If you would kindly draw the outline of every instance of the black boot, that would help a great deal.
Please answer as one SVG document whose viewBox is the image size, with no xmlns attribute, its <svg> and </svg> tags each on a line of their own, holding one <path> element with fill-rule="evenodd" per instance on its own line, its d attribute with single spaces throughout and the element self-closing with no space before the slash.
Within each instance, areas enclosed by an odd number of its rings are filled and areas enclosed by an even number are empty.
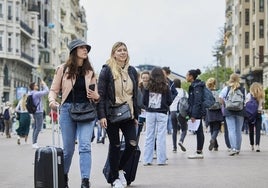
<svg viewBox="0 0 268 188">
<path fill-rule="evenodd" d="M 82 179 L 81 188 L 90 188 L 90 183 L 88 178 L 84 178 Z"/>
<path fill-rule="evenodd" d="M 68 174 L 64 174 L 64 179 L 65 185 L 64 183 L 64 188 L 69 188 L 68 183 Z"/>
</svg>

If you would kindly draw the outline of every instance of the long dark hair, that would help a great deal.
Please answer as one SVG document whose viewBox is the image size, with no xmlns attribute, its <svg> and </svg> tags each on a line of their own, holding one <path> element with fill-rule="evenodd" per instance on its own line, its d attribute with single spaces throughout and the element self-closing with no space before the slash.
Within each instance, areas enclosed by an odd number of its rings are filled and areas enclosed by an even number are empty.
<svg viewBox="0 0 268 188">
<path fill-rule="evenodd" d="M 68 79 L 76 77 L 76 75 L 81 74 L 79 75 L 85 76 L 88 71 L 93 71 L 92 77 L 94 77 L 94 70 L 88 58 L 87 56 L 87 58 L 83 60 L 83 64 L 82 67 L 79 67 L 77 63 L 77 48 L 75 48 L 71 53 L 69 56 L 69 59 L 66 61 L 65 68 L 69 67 L 68 74 Z"/>
<path fill-rule="evenodd" d="M 162 69 L 159 67 L 155 67 L 151 72 L 149 81 L 148 86 L 149 91 L 152 92 L 161 93 L 165 93 L 167 91 L 168 87 L 167 79 L 166 78 L 164 74 Z"/>
</svg>

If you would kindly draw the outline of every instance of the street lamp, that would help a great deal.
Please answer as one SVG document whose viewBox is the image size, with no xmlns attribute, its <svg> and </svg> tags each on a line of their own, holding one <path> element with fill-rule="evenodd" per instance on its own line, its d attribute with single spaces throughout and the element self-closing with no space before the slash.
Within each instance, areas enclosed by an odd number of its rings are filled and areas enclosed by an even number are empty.
<svg viewBox="0 0 268 188">
<path fill-rule="evenodd" d="M 247 77 L 245 77 L 247 82 L 248 88 L 249 90 L 251 83 L 252 85 L 252 83 L 254 79 L 254 77 L 251 69 L 250 67 L 249 72 L 246 76 Z"/>
<path fill-rule="evenodd" d="M 221 58 L 221 54 L 219 50 L 218 50 L 215 52 L 217 53 L 212 56 L 216 57 L 216 75 L 217 89 L 219 88 L 219 75 L 218 71 L 220 58 Z"/>
</svg>

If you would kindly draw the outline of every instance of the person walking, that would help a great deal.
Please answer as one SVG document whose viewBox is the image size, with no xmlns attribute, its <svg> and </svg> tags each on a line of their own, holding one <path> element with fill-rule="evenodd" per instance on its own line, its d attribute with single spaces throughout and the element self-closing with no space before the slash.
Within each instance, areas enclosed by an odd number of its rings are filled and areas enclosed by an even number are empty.
<svg viewBox="0 0 268 188">
<path fill-rule="evenodd" d="M 42 128 L 43 124 L 43 102 L 42 97 L 48 94 L 49 90 L 49 89 L 46 84 L 42 79 L 40 82 L 41 86 L 41 90 L 39 92 L 39 87 L 37 83 L 33 82 L 29 85 L 31 91 L 30 91 L 29 95 L 32 95 L 34 104 L 36 105 L 36 111 L 33 115 L 34 120 L 33 125 L 32 141 L 32 145 L 33 149 L 35 149 L 39 148 L 37 141 L 38 141 L 38 136 Z"/>
<path fill-rule="evenodd" d="M 172 100 L 174 100 L 178 93 L 175 87 L 174 82 L 175 81 L 173 81 L 168 77 L 171 73 L 171 71 L 169 67 L 162 67 L 162 69 L 166 78 L 168 82 L 169 87 L 170 87 L 172 98 Z M 167 132 L 168 134 L 172 134 L 172 123 L 170 111 L 169 112 L 168 117 L 167 128 Z"/>
<path fill-rule="evenodd" d="M 16 130 L 18 136 L 17 143 L 19 145 L 21 144 L 20 139 L 23 138 L 25 139 L 25 143 L 27 143 L 28 136 L 30 128 L 31 120 L 31 118 L 29 112 L 27 110 L 26 106 L 27 94 L 23 94 L 22 98 L 19 101 L 17 105 L 15 110 L 19 115 L 19 120 L 18 118 L 19 123 L 19 127 Z"/>
<path fill-rule="evenodd" d="M 73 103 L 86 103 L 91 102 L 95 103 L 99 101 L 99 96 L 97 88 L 96 77 L 92 65 L 89 60 L 88 55 L 92 46 L 80 39 L 75 39 L 69 43 L 68 47 L 70 51 L 69 56 L 65 64 L 60 65 L 56 70 L 52 83 L 48 97 L 50 107 L 55 110 L 59 107 L 60 112 L 59 123 L 61 128 L 63 144 L 64 166 L 65 188 L 68 188 L 68 176 L 75 148 L 76 137 L 78 140 L 79 159 L 81 182 L 81 188 L 88 188 L 91 186 L 90 181 L 90 173 L 92 164 L 91 149 L 91 140 L 95 123 L 95 120 L 87 120 L 82 122 L 73 120 L 70 116 L 70 110 Z M 57 97 L 61 90 L 62 94 L 62 98 L 60 107 L 57 101 Z M 94 84 L 94 88 L 89 88 L 90 84 Z"/>
<path fill-rule="evenodd" d="M 197 78 L 201 73 L 200 69 L 191 69 L 193 70 L 189 70 L 186 76 L 186 78 L 187 82 L 191 83 L 188 93 L 189 93 L 188 104 L 189 102 L 189 113 L 188 111 L 189 118 L 194 124 L 196 120 L 199 120 L 200 122 L 196 131 L 195 130 L 197 141 L 197 147 L 196 151 L 193 155 L 189 155 L 188 158 L 191 159 L 202 159 L 204 158 L 202 150 L 203 150 L 204 140 L 204 135 L 203 131 L 202 118 L 203 118 L 205 114 L 202 109 L 203 109 L 202 105 L 203 97 L 203 91 L 204 87 L 206 87 L 204 82 Z"/>
<path fill-rule="evenodd" d="M 223 117 L 222 113 L 218 90 L 217 92 L 216 87 L 216 79 L 214 78 L 209 78 L 206 82 L 206 87 L 211 90 L 213 95 L 215 99 L 215 103 L 207 110 L 206 119 L 207 123 L 210 128 L 211 140 L 210 138 L 209 148 L 208 146 L 209 151 L 213 151 L 211 150 L 214 149 L 214 151 L 218 151 L 218 147 L 219 147 L 217 139 L 221 126 L 222 120 L 223 122 Z"/>
<path fill-rule="evenodd" d="M 146 127 L 145 125 L 144 125 L 146 121 L 145 115 L 146 117 L 146 111 L 142 101 L 143 99 L 143 95 L 144 91 L 148 86 L 148 84 L 150 76 L 150 72 L 148 71 L 143 71 L 140 75 L 139 90 L 141 95 L 139 96 L 138 100 L 141 106 L 141 113 L 138 118 L 138 122 L 139 124 L 143 124 L 144 128 L 145 131 Z"/>
<path fill-rule="evenodd" d="M 101 126 L 106 129 L 110 144 L 109 145 L 108 159 L 110 164 L 110 168 L 112 183 L 112 187 L 117 188 L 127 187 L 127 182 L 125 178 L 123 169 L 134 152 L 137 145 L 136 127 L 138 123 L 138 117 L 140 110 L 137 103 L 138 89 L 138 77 L 136 69 L 130 65 L 128 50 L 126 44 L 122 42 L 116 42 L 112 48 L 110 57 L 102 68 L 98 81 L 98 88 L 100 96 L 100 101 L 98 105 L 98 116 Z M 112 105 L 126 103 L 129 105 L 131 113 L 131 118 L 123 122 L 113 123 L 108 118 L 107 109 Z M 125 140 L 125 149 L 120 159 L 120 138 L 119 131 L 121 130 Z"/>
<path fill-rule="evenodd" d="M 13 123 L 12 120 L 12 110 L 11 105 L 9 101 L 7 101 L 4 108 L 3 118 L 4 120 L 5 130 L 6 138 L 11 138 L 12 124 Z"/>
<path fill-rule="evenodd" d="M 256 121 L 252 123 L 254 124 L 249 124 L 249 138 L 252 151 L 254 151 L 254 131 L 255 133 L 255 140 L 256 152 L 260 152 L 260 141 L 261 133 L 262 119 L 263 107 L 265 95 L 262 85 L 260 83 L 254 82 L 250 87 L 250 91 L 247 95 L 246 98 L 246 102 L 247 102 L 253 97 L 257 100 L 258 104 L 258 112 L 256 117 Z"/>
<path fill-rule="evenodd" d="M 144 149 L 144 158 L 143 165 L 152 165 L 153 157 L 155 140 L 156 138 L 156 143 L 157 165 L 166 165 L 166 135 L 167 131 L 166 127 L 168 119 L 168 115 L 169 107 L 172 102 L 171 92 L 165 76 L 163 72 L 160 67 L 155 67 L 151 72 L 148 87 L 144 92 L 143 103 L 146 109 L 146 135 Z"/>
<path fill-rule="evenodd" d="M 173 148 L 173 152 L 177 152 L 177 133 L 181 128 L 182 131 L 179 143 L 178 144 L 180 146 L 181 150 L 185 152 L 186 150 L 186 149 L 183 145 L 184 140 L 187 133 L 187 122 L 184 117 L 180 116 L 178 119 L 178 103 L 179 103 L 181 98 L 185 96 L 186 97 L 188 98 L 188 93 L 181 88 L 181 80 L 179 79 L 174 79 L 173 82 L 178 94 L 177 95 L 170 106 L 170 111 L 172 126 L 173 131 L 172 134 Z"/>
<path fill-rule="evenodd" d="M 242 128 L 244 120 L 244 116 L 245 112 L 243 107 L 242 108 L 241 110 L 236 110 L 236 111 L 228 109 L 227 109 L 226 105 L 227 99 L 228 101 L 229 95 L 227 95 L 231 92 L 232 93 L 237 92 L 235 91 L 240 90 L 243 96 L 242 95 L 243 98 L 241 102 L 244 107 L 245 95 L 245 90 L 240 84 L 240 78 L 238 74 L 234 73 L 230 75 L 230 77 L 227 86 L 223 88 L 219 95 L 219 96 L 222 100 L 221 99 L 222 102 L 225 106 L 224 112 L 227 125 L 228 132 L 230 144 L 231 146 L 230 156 L 238 155 L 240 151 L 241 147 L 242 137 Z"/>
</svg>

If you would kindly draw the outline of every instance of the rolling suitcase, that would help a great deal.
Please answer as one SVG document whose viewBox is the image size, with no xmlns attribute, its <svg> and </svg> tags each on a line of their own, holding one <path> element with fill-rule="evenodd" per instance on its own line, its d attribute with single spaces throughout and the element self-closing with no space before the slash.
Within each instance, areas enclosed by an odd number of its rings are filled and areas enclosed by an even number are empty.
<svg viewBox="0 0 268 188">
<path fill-rule="evenodd" d="M 141 152 L 139 147 L 138 145 L 141 129 L 142 131 L 143 124 L 139 124 L 138 128 L 137 137 L 137 146 L 133 154 L 128 161 L 123 170 L 125 171 L 125 177 L 127 181 L 127 185 L 130 185 L 135 179 L 138 165 Z M 112 178 L 110 172 L 110 165 L 108 157 L 107 158 L 107 159 L 103 169 L 103 173 L 107 181 L 107 182 L 112 184 Z M 123 140 L 123 136 L 122 136 L 121 140 L 120 153 L 120 157 L 123 152 L 125 148 L 125 143 Z M 108 155 L 109 157 L 109 152 Z"/>
<path fill-rule="evenodd" d="M 35 153 L 34 170 L 34 187 L 37 188 L 63 188 L 65 187 L 64 180 L 63 156 L 63 152 L 62 148 L 59 147 L 60 143 L 60 134 L 59 125 L 57 125 L 58 143 L 58 147 L 55 146 L 55 124 L 52 118 L 52 135 L 53 145 L 51 146 L 41 147 L 37 149 Z M 58 116 L 59 114 L 59 110 L 57 110 Z"/>
</svg>

